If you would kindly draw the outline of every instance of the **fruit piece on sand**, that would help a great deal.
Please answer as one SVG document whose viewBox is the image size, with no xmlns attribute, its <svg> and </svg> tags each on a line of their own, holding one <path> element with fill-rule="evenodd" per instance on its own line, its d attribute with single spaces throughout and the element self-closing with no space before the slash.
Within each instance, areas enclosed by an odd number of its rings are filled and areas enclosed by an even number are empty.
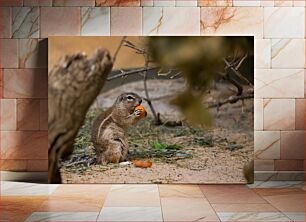
<svg viewBox="0 0 306 222">
<path fill-rule="evenodd" d="M 132 161 L 135 167 L 146 168 L 150 168 L 152 166 L 152 162 L 148 160 L 143 161 L 141 160 L 136 160 Z"/>
</svg>

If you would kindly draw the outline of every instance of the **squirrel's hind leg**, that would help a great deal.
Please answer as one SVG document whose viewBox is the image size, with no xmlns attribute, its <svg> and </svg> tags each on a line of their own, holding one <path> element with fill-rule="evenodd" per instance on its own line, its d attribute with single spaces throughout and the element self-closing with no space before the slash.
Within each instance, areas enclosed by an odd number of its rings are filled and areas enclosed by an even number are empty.
<svg viewBox="0 0 306 222">
<path fill-rule="evenodd" d="M 102 153 L 104 152 L 98 151 L 100 152 L 96 152 L 96 164 L 105 165 L 107 164 L 107 159 L 106 159 L 104 154 Z"/>
<path fill-rule="evenodd" d="M 110 141 L 108 145 L 108 147 L 106 151 L 102 153 L 102 159 L 106 160 L 107 163 L 119 163 L 121 160 L 123 156 L 123 155 L 122 151 L 123 147 L 122 143 L 117 141 Z"/>
</svg>

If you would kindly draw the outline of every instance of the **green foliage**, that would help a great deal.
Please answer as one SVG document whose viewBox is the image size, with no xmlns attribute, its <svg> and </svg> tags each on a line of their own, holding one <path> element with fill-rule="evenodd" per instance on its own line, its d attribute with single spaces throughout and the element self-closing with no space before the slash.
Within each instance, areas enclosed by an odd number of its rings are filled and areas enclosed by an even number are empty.
<svg viewBox="0 0 306 222">
<path fill-rule="evenodd" d="M 168 146 L 165 144 L 163 144 L 159 142 L 155 142 L 152 144 L 152 148 L 156 150 L 162 150 L 166 148 Z"/>
<path fill-rule="evenodd" d="M 156 141 L 152 143 L 152 148 L 155 150 L 178 150 L 184 148 L 181 145 L 173 144 L 168 145 L 166 144 L 161 143 L 157 141 Z"/>
</svg>

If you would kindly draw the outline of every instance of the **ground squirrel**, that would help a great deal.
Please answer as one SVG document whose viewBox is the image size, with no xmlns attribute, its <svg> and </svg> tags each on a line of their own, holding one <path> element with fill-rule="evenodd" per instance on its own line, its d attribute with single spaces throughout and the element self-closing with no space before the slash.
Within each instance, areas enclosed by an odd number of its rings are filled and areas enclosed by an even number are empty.
<svg viewBox="0 0 306 222">
<path fill-rule="evenodd" d="M 127 135 L 126 131 L 128 127 L 136 123 L 142 118 L 142 114 L 140 110 L 135 110 L 135 107 L 141 104 L 142 100 L 140 96 L 134 93 L 122 93 L 116 100 L 112 107 L 111 107 L 104 112 L 99 115 L 95 120 L 93 124 L 92 131 L 92 140 L 96 153 L 96 164 L 118 163 L 126 160 L 128 152 L 128 144 Z"/>
</svg>

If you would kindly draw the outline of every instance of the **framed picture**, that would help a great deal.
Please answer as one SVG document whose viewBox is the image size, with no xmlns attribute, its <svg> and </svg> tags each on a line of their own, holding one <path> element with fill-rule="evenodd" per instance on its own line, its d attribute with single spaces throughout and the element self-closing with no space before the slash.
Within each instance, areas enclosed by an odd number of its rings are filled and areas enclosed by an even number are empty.
<svg viewBox="0 0 306 222">
<path fill-rule="evenodd" d="M 201 184 L 252 183 L 254 174 L 253 163 L 254 140 L 253 135 L 254 123 L 254 36 L 167 36 L 159 37 L 118 36 L 114 37 L 48 37 L 49 96 L 49 183 L 181 183 L 188 184 L 192 183 Z"/>
</svg>

